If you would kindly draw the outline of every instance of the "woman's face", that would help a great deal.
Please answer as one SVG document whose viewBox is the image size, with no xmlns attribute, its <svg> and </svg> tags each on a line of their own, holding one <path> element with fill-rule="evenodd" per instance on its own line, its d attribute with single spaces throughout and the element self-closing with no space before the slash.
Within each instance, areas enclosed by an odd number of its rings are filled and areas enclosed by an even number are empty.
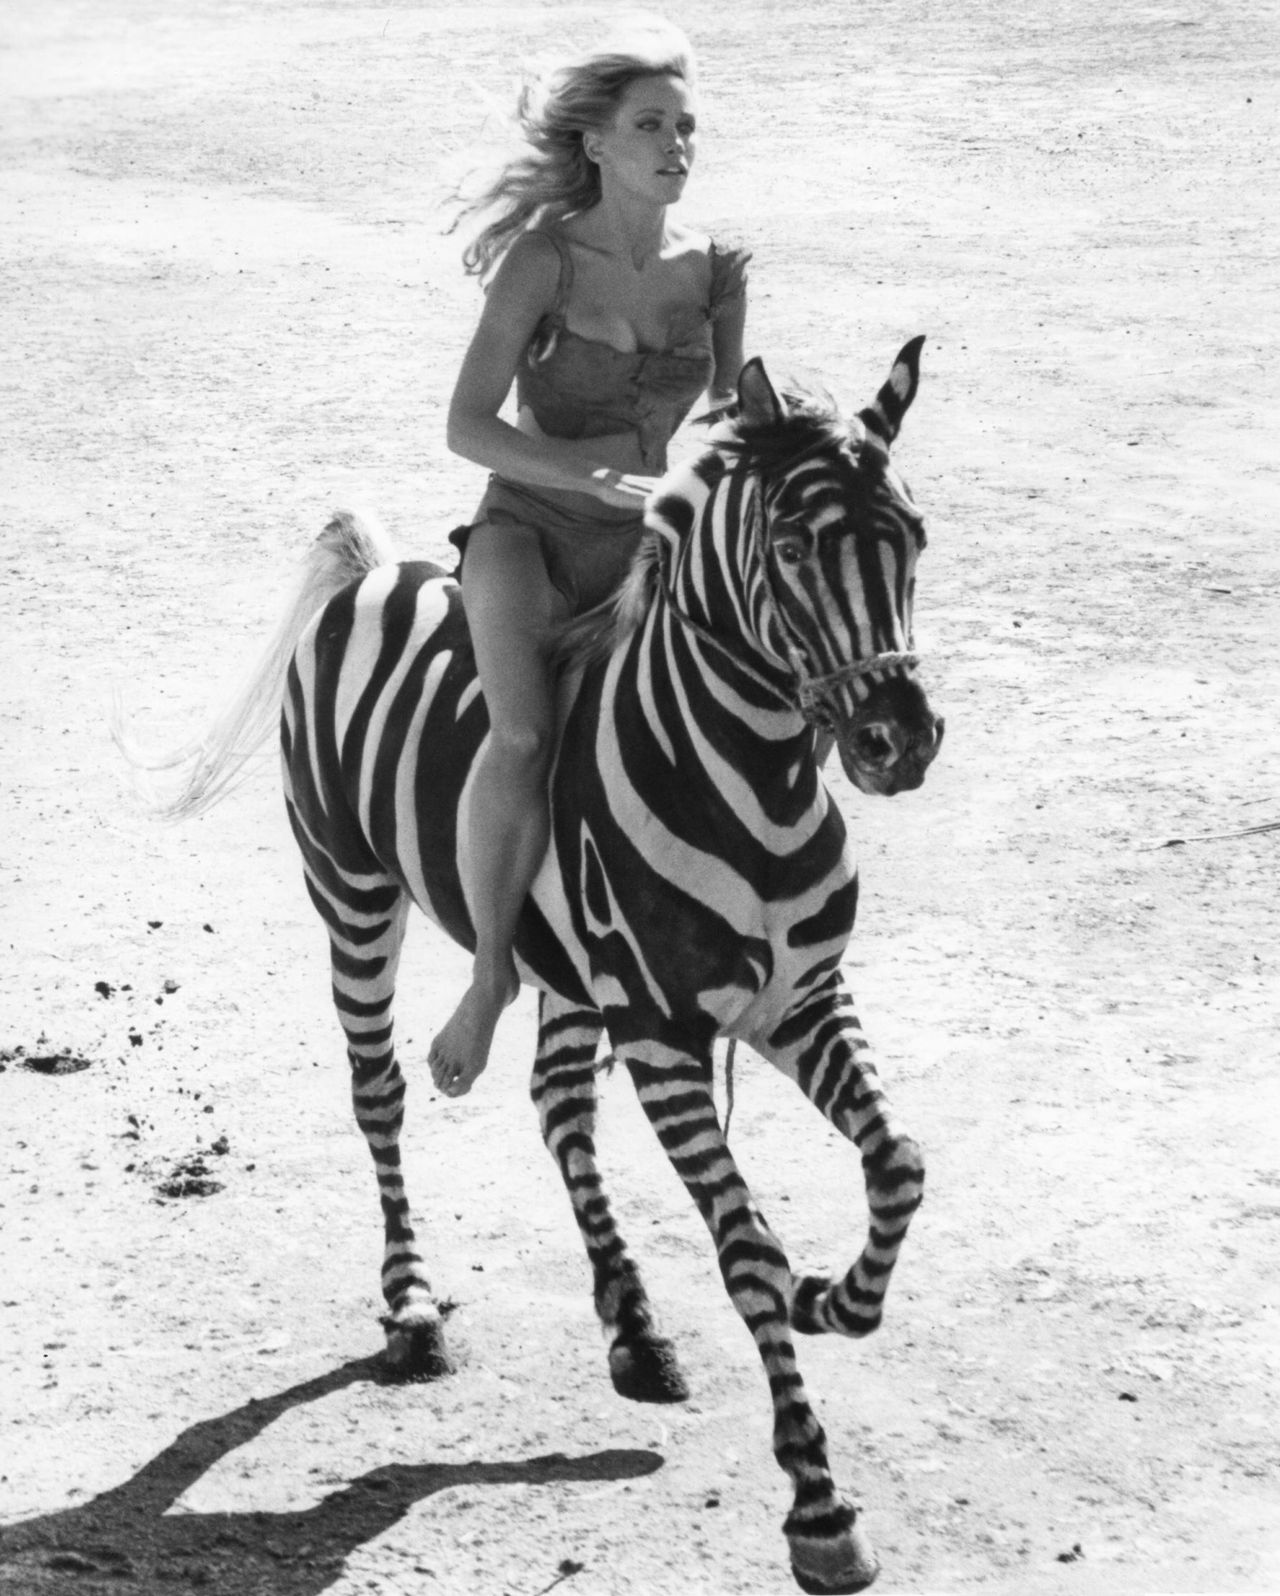
<svg viewBox="0 0 1280 1596">
<path fill-rule="evenodd" d="M 688 83 L 676 76 L 655 75 L 636 79 L 623 91 L 610 126 L 587 135 L 583 141 L 588 155 L 600 167 L 602 184 L 660 204 L 671 204 L 681 197 L 694 156 L 696 117 L 694 97 Z"/>
</svg>

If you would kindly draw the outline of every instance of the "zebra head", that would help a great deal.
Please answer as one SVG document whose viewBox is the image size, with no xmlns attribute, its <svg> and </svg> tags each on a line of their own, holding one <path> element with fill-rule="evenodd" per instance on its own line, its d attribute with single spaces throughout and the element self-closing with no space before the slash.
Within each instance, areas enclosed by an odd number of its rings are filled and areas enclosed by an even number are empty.
<svg viewBox="0 0 1280 1596">
<path fill-rule="evenodd" d="M 890 447 L 918 387 L 921 337 L 904 346 L 876 400 L 846 424 L 832 406 L 810 396 L 778 395 L 758 359 L 747 364 L 740 379 L 738 416 L 729 446 L 754 480 L 754 537 L 749 540 L 756 568 L 757 636 L 790 670 L 794 697 L 807 721 L 833 737 L 848 778 L 863 792 L 887 795 L 918 788 L 940 745 L 944 728 L 916 677 L 911 623 L 916 561 L 925 544 L 924 522 L 890 457 Z"/>
</svg>

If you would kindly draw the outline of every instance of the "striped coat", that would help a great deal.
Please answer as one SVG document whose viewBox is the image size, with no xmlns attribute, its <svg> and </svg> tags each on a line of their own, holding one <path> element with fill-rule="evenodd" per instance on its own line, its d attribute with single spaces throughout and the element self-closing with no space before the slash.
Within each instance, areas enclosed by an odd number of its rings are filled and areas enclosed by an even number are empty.
<svg viewBox="0 0 1280 1596">
<path fill-rule="evenodd" d="M 858 895 L 844 820 L 822 783 L 816 751 L 833 743 L 850 778 L 863 792 L 889 794 L 920 785 L 943 732 L 916 677 L 910 623 L 922 523 L 888 451 L 917 387 L 920 339 L 904 348 L 875 402 L 850 423 L 818 400 L 777 396 L 757 361 L 743 371 L 737 416 L 717 423 L 704 454 L 665 478 L 648 514 L 648 538 L 613 612 L 590 624 L 561 671 L 559 741 L 550 784 L 552 839 L 517 931 L 517 967 L 543 994 L 532 1091 L 586 1244 L 615 1387 L 638 1400 L 679 1400 L 686 1388 L 671 1344 L 657 1333 L 642 1279 L 614 1223 L 594 1157 L 595 1064 L 601 1037 L 627 1066 L 652 1125 L 709 1226 L 727 1287 L 758 1347 L 774 1394 L 776 1455 L 795 1491 L 784 1528 L 796 1577 L 806 1590 L 856 1590 L 875 1576 L 876 1560 L 828 1469 L 825 1442 L 797 1370 L 792 1331 L 865 1334 L 878 1324 L 889 1274 L 923 1186 L 920 1155 L 889 1109 L 841 971 Z M 374 1155 L 385 1221 L 383 1278 L 389 1363 L 404 1378 L 447 1372 L 450 1357 L 399 1171 L 404 1086 L 391 1034 L 396 965 L 411 903 L 470 947 L 468 824 L 471 774 L 488 728 L 458 588 L 425 562 L 378 563 L 352 517 L 338 516 L 316 547 L 309 601 L 328 585 L 332 596 L 300 630 L 285 676 L 282 729 L 286 797 L 311 896 L 329 929 L 335 1003 L 348 1040 L 356 1112 Z M 795 1276 L 739 1174 L 718 1124 L 711 1092 L 711 1047 L 720 1035 L 742 1039 L 791 1079 L 860 1151 L 872 1222 L 862 1254 L 841 1277 Z"/>
</svg>

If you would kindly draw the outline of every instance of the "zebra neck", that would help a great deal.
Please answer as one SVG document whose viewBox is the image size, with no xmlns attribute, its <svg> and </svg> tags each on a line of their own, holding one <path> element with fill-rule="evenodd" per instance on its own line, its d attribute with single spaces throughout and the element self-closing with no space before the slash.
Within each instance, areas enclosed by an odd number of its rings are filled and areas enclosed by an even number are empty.
<svg viewBox="0 0 1280 1596">
<path fill-rule="evenodd" d="M 697 478 L 697 497 L 686 487 L 695 515 L 690 533 L 677 544 L 662 572 L 659 588 L 669 614 L 679 622 L 710 666 L 718 654 L 723 671 L 725 661 L 731 662 L 738 676 L 756 684 L 755 702 L 763 693 L 772 710 L 797 707 L 792 661 L 776 646 L 777 606 L 762 563 L 757 481 L 742 471 L 729 471 L 712 486 Z"/>
<path fill-rule="evenodd" d="M 827 810 L 826 797 L 815 758 L 815 737 L 783 683 L 766 679 L 754 663 L 743 658 L 740 641 L 727 647 L 680 618 L 682 613 L 662 589 L 641 630 L 624 653 L 616 656 L 610 673 L 614 708 L 633 730 L 642 725 L 661 768 L 685 782 L 706 781 L 710 790 L 722 794 L 739 789 L 780 824 L 816 824 Z"/>
<path fill-rule="evenodd" d="M 676 591 L 663 587 L 651 616 L 647 639 L 653 647 L 665 638 L 668 653 L 672 652 L 674 638 L 682 636 L 684 645 L 701 664 L 703 675 L 720 677 L 741 694 L 749 684 L 758 691 L 746 695 L 746 702 L 761 702 L 773 715 L 795 720 L 800 728 L 804 724 L 797 707 L 793 673 L 768 652 L 751 641 L 751 634 L 731 625 L 717 625 L 713 615 L 699 621 L 690 610 L 704 607 L 687 605 Z"/>
</svg>

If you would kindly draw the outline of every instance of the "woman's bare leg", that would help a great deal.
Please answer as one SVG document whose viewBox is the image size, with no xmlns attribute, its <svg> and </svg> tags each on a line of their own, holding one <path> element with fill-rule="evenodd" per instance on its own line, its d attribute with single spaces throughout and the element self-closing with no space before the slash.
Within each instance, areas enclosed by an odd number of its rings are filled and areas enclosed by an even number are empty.
<svg viewBox="0 0 1280 1596">
<path fill-rule="evenodd" d="M 485 1067 L 498 1019 L 519 988 L 511 947 L 519 914 L 547 846 L 549 822 L 546 782 L 554 728 L 554 695 L 543 649 L 550 625 L 569 616 L 569 604 L 550 582 L 536 534 L 530 529 L 482 524 L 473 529 L 466 551 L 464 601 L 491 726 L 473 781 L 469 835 L 471 862 L 471 904 L 476 943 L 472 980 L 455 1011 L 433 1042 L 428 1059 L 436 1087 L 453 1097 L 466 1094 Z"/>
</svg>

